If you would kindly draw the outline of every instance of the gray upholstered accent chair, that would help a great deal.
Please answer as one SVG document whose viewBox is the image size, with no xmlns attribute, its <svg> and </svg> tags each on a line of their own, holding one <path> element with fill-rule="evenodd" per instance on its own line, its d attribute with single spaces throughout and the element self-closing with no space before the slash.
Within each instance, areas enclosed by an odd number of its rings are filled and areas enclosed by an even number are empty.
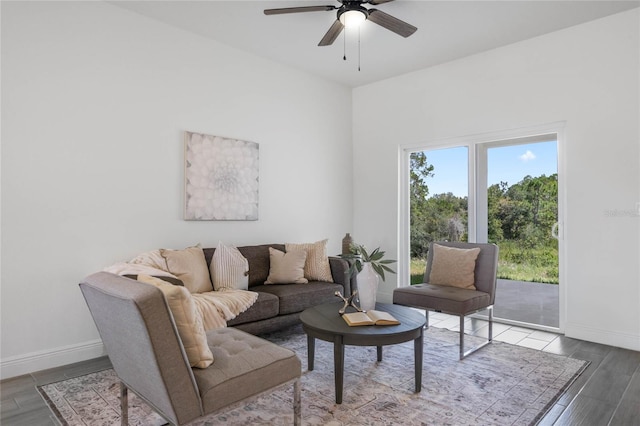
<svg viewBox="0 0 640 426">
<path fill-rule="evenodd" d="M 292 424 L 299 425 L 301 420 L 300 401 L 300 386 L 301 364 L 295 352 L 234 328 L 225 328 L 207 332 L 207 340 L 215 361 L 205 369 L 191 368 L 164 295 L 157 287 L 105 272 L 100 272 L 86 277 L 80 286 L 115 371 L 121 381 L 122 425 L 127 424 L 127 389 L 133 391 L 170 423 L 180 425 L 209 414 L 284 384 L 293 384 L 293 397 Z"/>
<path fill-rule="evenodd" d="M 424 283 L 395 289 L 393 293 L 393 303 L 397 304 L 425 309 L 426 320 L 426 326 L 429 327 L 429 310 L 433 311 L 456 315 L 460 317 L 460 344 L 459 353 L 461 359 L 490 343 L 493 337 L 493 306 L 495 298 L 498 256 L 498 247 L 492 244 L 454 242 L 436 242 L 435 244 L 457 248 L 470 249 L 478 247 L 480 251 L 475 264 L 474 277 L 476 290 L 472 290 L 429 283 L 433 261 L 433 243 L 430 244 L 424 278 Z M 487 309 L 488 311 L 488 340 L 476 347 L 465 351 L 464 342 L 464 324 L 465 316 Z"/>
</svg>

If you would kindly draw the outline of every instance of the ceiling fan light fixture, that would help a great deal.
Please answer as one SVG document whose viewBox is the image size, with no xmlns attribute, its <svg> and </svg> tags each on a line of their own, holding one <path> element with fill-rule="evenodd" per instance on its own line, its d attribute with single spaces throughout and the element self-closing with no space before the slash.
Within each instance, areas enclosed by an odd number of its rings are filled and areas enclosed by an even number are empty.
<svg viewBox="0 0 640 426">
<path fill-rule="evenodd" d="M 367 19 L 367 15 L 365 11 L 358 9 L 354 10 L 348 10 L 340 14 L 339 19 L 342 24 L 347 28 L 357 28 Z"/>
<path fill-rule="evenodd" d="M 359 28 L 364 21 L 368 20 L 376 24 L 405 38 L 411 36 L 418 28 L 375 8 L 367 9 L 362 4 L 370 4 L 375 6 L 393 1 L 395 0 L 338 0 L 341 5 L 340 7 L 331 5 L 289 7 L 263 10 L 265 15 L 276 15 L 294 13 L 324 11 L 332 11 L 337 10 L 337 16 L 328 30 L 317 45 L 320 46 L 327 46 L 332 45 L 345 28 Z M 360 31 L 358 31 L 358 41 L 360 36 Z"/>
</svg>

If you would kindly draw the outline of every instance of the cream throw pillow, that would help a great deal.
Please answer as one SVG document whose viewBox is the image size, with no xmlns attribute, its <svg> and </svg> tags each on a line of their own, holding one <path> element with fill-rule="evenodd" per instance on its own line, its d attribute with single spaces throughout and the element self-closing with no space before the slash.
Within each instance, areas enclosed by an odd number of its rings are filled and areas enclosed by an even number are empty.
<svg viewBox="0 0 640 426">
<path fill-rule="evenodd" d="M 231 289 L 248 290 L 249 268 L 248 261 L 235 246 L 226 246 L 221 242 L 219 242 L 211 261 L 210 270 L 214 290 L 219 291 L 227 289 Z"/>
<path fill-rule="evenodd" d="M 326 251 L 327 239 L 313 243 L 299 244 L 285 244 L 285 248 L 287 252 L 294 250 L 304 250 L 307 252 L 307 256 L 304 268 L 304 277 L 311 281 L 318 281 L 333 282 L 329 260 Z"/>
<path fill-rule="evenodd" d="M 457 287 L 467 289 L 475 290 L 475 277 L 474 275 L 476 260 L 480 252 L 480 248 L 466 249 L 456 248 L 433 244 L 433 256 L 430 275 L 428 282 L 434 284 Z"/>
<path fill-rule="evenodd" d="M 138 280 L 155 286 L 162 291 L 168 304 L 178 331 L 181 340 L 191 366 L 199 368 L 205 368 L 213 363 L 213 355 L 207 343 L 203 322 L 190 293 L 186 288 L 180 286 L 176 286 L 157 278 L 146 275 L 138 275 Z"/>
<path fill-rule="evenodd" d="M 209 291 L 213 291 L 209 270 L 202 248 L 199 245 L 181 250 L 160 249 L 160 253 L 166 261 L 168 271 L 182 281 L 187 289 L 192 293 L 200 293 Z"/>
<path fill-rule="evenodd" d="M 270 261 L 270 271 L 265 284 L 281 284 L 304 283 L 308 283 L 308 281 L 304 276 L 304 267 L 307 256 L 307 252 L 303 250 L 295 250 L 284 252 L 269 247 Z"/>
</svg>

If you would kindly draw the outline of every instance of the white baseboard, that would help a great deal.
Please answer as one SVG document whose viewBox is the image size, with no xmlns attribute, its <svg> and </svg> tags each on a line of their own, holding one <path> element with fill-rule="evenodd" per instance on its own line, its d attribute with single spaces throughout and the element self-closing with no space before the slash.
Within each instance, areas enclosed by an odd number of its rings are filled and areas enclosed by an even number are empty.
<svg viewBox="0 0 640 426">
<path fill-rule="evenodd" d="M 627 333 L 611 330 L 600 329 L 580 324 L 572 323 L 567 321 L 564 334 L 568 337 L 622 348 L 638 351 L 640 351 L 640 334 L 635 334 Z M 385 303 L 392 303 L 392 293 L 379 291 L 377 294 L 377 301 Z M 527 327 L 524 323 L 521 325 Z"/>
<path fill-rule="evenodd" d="M 46 369 L 57 367 L 106 355 L 103 343 L 100 339 L 95 340 L 75 345 L 71 345 L 7 358 L 0 361 L 0 379 L 5 379 Z"/>
<path fill-rule="evenodd" d="M 616 330 L 606 330 L 575 323 L 567 322 L 565 329 L 565 336 L 572 338 L 628 349 L 638 351 L 640 351 L 640 335 L 615 331 Z"/>
</svg>

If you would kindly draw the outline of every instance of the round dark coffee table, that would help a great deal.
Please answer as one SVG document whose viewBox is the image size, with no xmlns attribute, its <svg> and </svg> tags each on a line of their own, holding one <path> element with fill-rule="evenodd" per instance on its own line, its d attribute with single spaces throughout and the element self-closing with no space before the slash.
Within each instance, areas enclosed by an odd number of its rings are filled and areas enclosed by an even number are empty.
<svg viewBox="0 0 640 426">
<path fill-rule="evenodd" d="M 342 302 L 324 304 L 307 309 L 301 313 L 300 318 L 304 330 L 307 335 L 308 349 L 308 371 L 314 370 L 315 338 L 334 343 L 334 367 L 336 403 L 342 404 L 344 365 L 344 345 L 365 346 L 377 346 L 377 360 L 382 362 L 382 346 L 396 344 L 414 340 L 415 391 L 420 393 L 421 387 L 423 348 L 423 328 L 426 322 L 425 315 L 404 306 L 376 303 L 376 310 L 385 311 L 390 313 L 402 323 L 398 325 L 349 326 L 337 311 L 343 306 Z"/>
</svg>

